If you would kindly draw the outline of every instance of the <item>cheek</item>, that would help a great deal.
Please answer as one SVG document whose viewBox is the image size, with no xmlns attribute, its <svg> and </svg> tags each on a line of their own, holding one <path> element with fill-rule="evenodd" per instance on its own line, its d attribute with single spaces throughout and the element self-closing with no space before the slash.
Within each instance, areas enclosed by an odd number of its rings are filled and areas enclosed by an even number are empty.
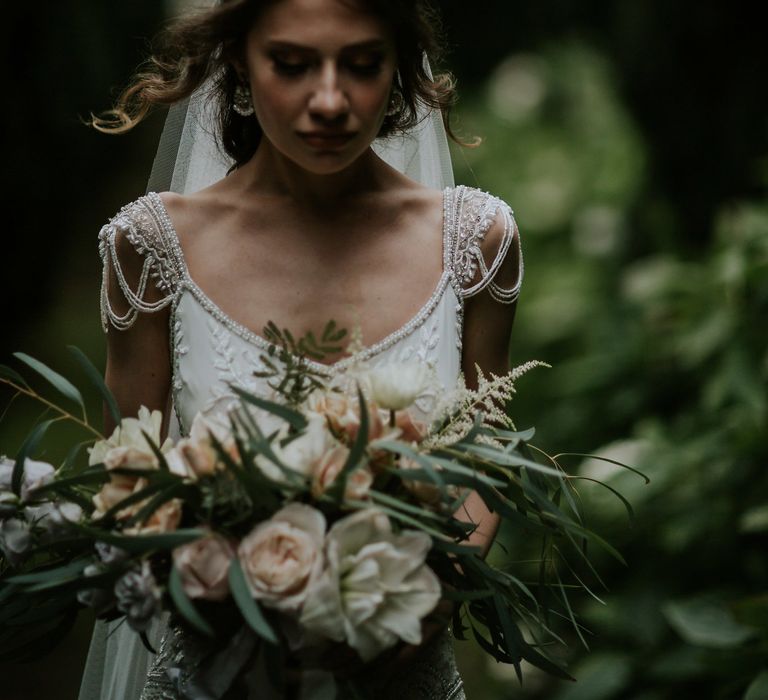
<svg viewBox="0 0 768 700">
<path fill-rule="evenodd" d="M 357 108 L 360 113 L 369 116 L 383 114 L 388 105 L 389 95 L 390 90 L 388 84 L 384 86 L 378 86 L 365 89 L 361 89 L 355 100 Z"/>
<path fill-rule="evenodd" d="M 260 121 L 274 122 L 278 121 L 282 122 L 300 112 L 303 105 L 303 94 L 300 90 L 294 89 L 282 82 L 278 83 L 274 78 L 257 76 L 252 85 L 254 106 Z"/>
</svg>

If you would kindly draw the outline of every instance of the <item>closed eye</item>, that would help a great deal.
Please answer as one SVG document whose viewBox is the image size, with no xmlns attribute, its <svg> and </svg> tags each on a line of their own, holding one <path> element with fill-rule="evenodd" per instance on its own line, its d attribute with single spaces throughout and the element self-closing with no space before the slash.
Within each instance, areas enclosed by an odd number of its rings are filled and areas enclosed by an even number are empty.
<svg viewBox="0 0 768 700">
<path fill-rule="evenodd" d="M 363 62 L 351 62 L 347 64 L 350 71 L 358 75 L 365 76 L 365 77 L 377 75 L 381 70 L 383 62 L 381 58 L 376 60 Z"/>
<path fill-rule="evenodd" d="M 276 72 L 282 75 L 289 76 L 298 76 L 304 73 L 308 69 L 309 65 L 307 62 L 301 61 L 286 60 L 276 56 L 272 56 L 273 65 Z"/>
</svg>

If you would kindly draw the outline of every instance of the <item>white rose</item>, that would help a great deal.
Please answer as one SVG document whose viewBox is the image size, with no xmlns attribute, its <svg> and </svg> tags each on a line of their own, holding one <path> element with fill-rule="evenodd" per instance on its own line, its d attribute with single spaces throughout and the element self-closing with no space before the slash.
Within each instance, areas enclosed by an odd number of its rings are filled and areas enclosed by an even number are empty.
<svg viewBox="0 0 768 700">
<path fill-rule="evenodd" d="M 409 362 L 401 364 L 389 364 L 371 369 L 365 375 L 365 382 L 370 388 L 371 399 L 382 408 L 389 410 L 401 410 L 412 405 L 417 398 L 430 386 L 432 378 L 432 372 L 426 364 Z"/>
<path fill-rule="evenodd" d="M 169 469 L 173 473 L 188 479 L 195 480 L 201 477 L 211 475 L 216 471 L 224 468 L 224 463 L 220 460 L 218 451 L 214 445 L 213 437 L 222 446 L 235 461 L 239 460 L 236 445 L 231 435 L 220 425 L 208 419 L 199 412 L 195 417 L 192 424 L 189 437 L 181 439 L 174 448 L 165 454 Z"/>
<path fill-rule="evenodd" d="M 440 581 L 424 562 L 431 545 L 431 538 L 423 532 L 411 530 L 393 534 L 388 516 L 374 509 L 367 509 L 346 517 L 333 525 L 326 539 L 326 568 L 307 593 L 299 622 L 309 630 L 336 641 L 344 641 L 356 650 L 364 661 L 369 661 L 401 639 L 410 644 L 419 644 L 421 640 L 421 619 L 434 609 L 441 597 Z"/>
<path fill-rule="evenodd" d="M 252 596 L 265 605 L 287 613 L 295 613 L 303 603 L 309 586 L 319 575 L 323 567 L 323 547 L 326 525 L 325 518 L 321 512 L 305 504 L 291 503 L 273 515 L 271 519 L 259 524 L 241 542 L 238 548 L 238 556 Z"/>
<path fill-rule="evenodd" d="M 142 432 L 147 433 L 154 443 L 159 446 L 162 452 L 166 452 L 172 447 L 172 442 L 169 438 L 160 446 L 163 416 L 161 412 L 156 410 L 151 412 L 143 405 L 139 410 L 137 418 L 124 418 L 109 438 L 96 442 L 89 450 L 89 465 L 105 463 L 109 456 L 110 451 L 116 448 L 130 448 L 148 455 L 157 462 L 155 457 Z"/>
<path fill-rule="evenodd" d="M 21 486 L 21 497 L 24 502 L 34 496 L 33 491 L 37 488 L 52 482 L 55 471 L 55 467 L 47 463 L 27 458 L 24 463 L 23 474 Z M 12 477 L 15 461 L 2 457 L 0 461 L 0 491 L 12 491 Z"/>
<path fill-rule="evenodd" d="M 76 523 L 82 518 L 82 510 L 80 506 L 74 503 L 66 502 L 59 502 L 57 503 L 49 502 L 36 506 L 30 506 L 25 509 L 25 514 L 30 522 L 42 527 L 50 531 L 54 531 L 70 523 Z"/>
</svg>

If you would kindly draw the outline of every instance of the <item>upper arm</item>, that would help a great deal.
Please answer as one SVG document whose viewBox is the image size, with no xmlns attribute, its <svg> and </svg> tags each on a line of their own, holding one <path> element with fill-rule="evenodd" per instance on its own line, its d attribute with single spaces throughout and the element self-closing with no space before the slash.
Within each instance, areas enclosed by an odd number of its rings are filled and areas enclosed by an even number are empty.
<svg viewBox="0 0 768 700">
<path fill-rule="evenodd" d="M 519 233 L 511 211 L 505 204 L 496 200 L 498 205 L 486 229 L 482 222 L 465 237 L 471 242 L 467 248 L 477 259 L 475 265 L 463 265 L 462 290 L 464 309 L 462 345 L 462 368 L 467 386 L 474 388 L 477 384 L 476 364 L 487 374 L 505 374 L 509 369 L 509 343 L 523 271 Z M 458 519 L 476 524 L 476 529 L 469 538 L 469 544 L 479 546 L 483 557 L 487 554 L 500 524 L 500 514 L 491 512 L 480 495 L 476 491 L 469 494 L 463 506 L 455 515 Z"/>
<path fill-rule="evenodd" d="M 515 315 L 517 297 L 522 279 L 522 256 L 518 229 L 511 212 L 505 204 L 501 203 L 498 208 L 488 230 L 479 242 L 485 270 L 478 266 L 474 277 L 468 286 L 474 292 L 464 299 L 464 320 L 462 350 L 462 367 L 468 386 L 476 385 L 475 363 L 486 373 L 503 374 L 509 370 L 509 342 Z"/>
<path fill-rule="evenodd" d="M 159 289 L 153 271 L 154 259 L 141 242 L 140 233 L 121 222 L 113 220 L 100 232 L 100 252 L 102 257 L 103 273 L 101 300 L 103 326 L 107 337 L 107 358 L 105 380 L 115 397 L 123 416 L 136 416 L 141 405 L 166 413 L 171 381 L 168 291 Z M 113 426 L 109 413 L 105 411 L 105 427 L 108 433 Z"/>
</svg>

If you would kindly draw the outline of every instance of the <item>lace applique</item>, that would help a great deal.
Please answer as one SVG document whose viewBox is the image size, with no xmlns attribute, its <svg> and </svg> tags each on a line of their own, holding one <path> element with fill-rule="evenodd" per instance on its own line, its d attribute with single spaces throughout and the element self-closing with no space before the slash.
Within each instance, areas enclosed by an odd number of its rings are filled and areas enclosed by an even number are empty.
<svg viewBox="0 0 768 700">
<path fill-rule="evenodd" d="M 386 364 L 396 364 L 414 362 L 425 365 L 435 372 L 436 378 L 437 357 L 440 339 L 437 319 L 433 316 L 428 323 L 423 324 L 417 334 L 414 333 L 413 342 L 403 343 L 396 351 L 386 358 Z M 435 408 L 440 387 L 436 385 L 432 385 L 414 400 L 415 406 L 426 416 L 430 416 Z"/>
<path fill-rule="evenodd" d="M 213 366 L 216 372 L 216 381 L 210 382 L 208 399 L 201 410 L 207 414 L 224 414 L 235 405 L 239 404 L 239 399 L 232 387 L 237 387 L 256 395 L 266 398 L 273 398 L 273 392 L 264 379 L 254 376 L 255 372 L 265 371 L 266 367 L 258 355 L 249 348 L 240 343 L 233 347 L 231 332 L 211 317 L 207 324 L 210 335 L 213 355 Z M 270 422 L 269 417 L 265 421 Z"/>
<path fill-rule="evenodd" d="M 472 296 L 487 288 L 492 297 L 501 303 L 513 303 L 518 298 L 523 276 L 523 262 L 518 233 L 512 211 L 503 201 L 480 190 L 461 186 L 456 188 L 455 239 L 453 243 L 452 267 L 458 288 L 457 292 L 462 299 Z M 494 277 L 502 263 L 513 240 L 517 242 L 520 265 L 518 277 L 514 287 L 504 290 L 494 282 Z M 486 265 L 481 244 L 500 211 L 504 222 L 504 233 L 498 250 L 490 267 Z M 479 273 L 479 280 L 474 282 Z"/>
<path fill-rule="evenodd" d="M 178 272 L 160 225 L 156 210 L 147 196 L 142 198 L 122 208 L 99 232 L 99 251 L 102 261 L 101 318 L 104 331 L 108 331 L 110 325 L 120 330 L 126 330 L 132 326 L 140 312 L 150 313 L 158 311 L 170 305 L 176 296 L 179 286 Z M 118 236 L 123 236 L 144 259 L 136 290 L 132 289 L 124 273 L 117 250 Z M 130 308 L 123 314 L 117 313 L 111 304 L 109 286 L 110 270 L 114 271 L 119 288 Z M 148 301 L 148 285 L 151 279 L 161 296 L 155 300 Z"/>
</svg>

